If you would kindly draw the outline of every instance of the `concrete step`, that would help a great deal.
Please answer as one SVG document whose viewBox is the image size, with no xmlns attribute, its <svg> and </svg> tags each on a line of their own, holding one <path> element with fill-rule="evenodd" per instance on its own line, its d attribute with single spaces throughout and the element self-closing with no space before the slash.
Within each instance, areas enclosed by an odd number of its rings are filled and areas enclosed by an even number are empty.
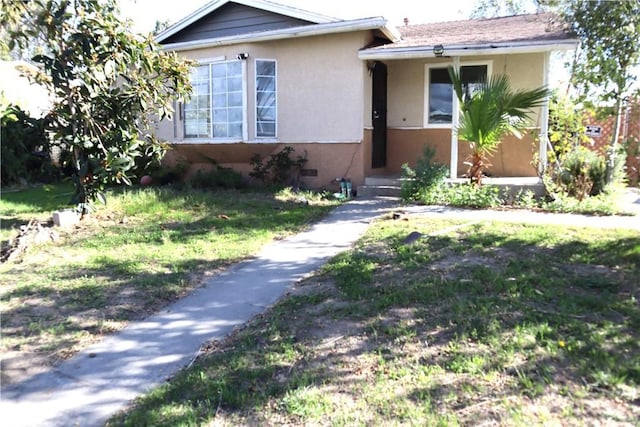
<svg viewBox="0 0 640 427">
<path fill-rule="evenodd" d="M 402 178 L 393 176 L 370 176 L 365 178 L 364 186 L 387 186 L 400 187 L 402 183 Z"/>
<path fill-rule="evenodd" d="M 374 197 L 378 196 L 393 197 L 401 197 L 401 190 L 400 186 L 386 185 L 364 185 L 362 186 L 358 186 L 357 193 L 357 197 Z"/>
</svg>

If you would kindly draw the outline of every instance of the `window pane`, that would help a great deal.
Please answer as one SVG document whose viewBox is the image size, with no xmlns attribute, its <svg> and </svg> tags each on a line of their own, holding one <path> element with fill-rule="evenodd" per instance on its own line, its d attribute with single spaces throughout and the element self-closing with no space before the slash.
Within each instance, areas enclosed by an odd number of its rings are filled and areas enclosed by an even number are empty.
<svg viewBox="0 0 640 427">
<path fill-rule="evenodd" d="M 275 135 L 275 123 L 273 122 L 258 122 L 257 125 L 257 136 L 260 137 L 274 137 Z"/>
<path fill-rule="evenodd" d="M 227 98 L 226 94 L 214 94 L 213 97 L 213 106 L 216 107 L 227 107 Z"/>
<path fill-rule="evenodd" d="M 213 129 L 213 136 L 216 137 L 228 137 L 228 131 L 227 124 L 214 124 Z"/>
<path fill-rule="evenodd" d="M 242 106 L 243 102 L 242 92 L 234 92 L 228 94 L 228 105 L 231 106 Z"/>
<path fill-rule="evenodd" d="M 466 99 L 471 97 L 476 90 L 480 87 L 481 83 L 485 82 L 487 77 L 487 65 L 479 65 L 477 66 L 462 66 L 460 72 L 463 85 L 464 98 Z"/>
<path fill-rule="evenodd" d="M 258 91 L 274 91 L 275 89 L 275 78 L 273 77 L 257 77 L 256 83 L 256 87 Z"/>
<path fill-rule="evenodd" d="M 277 88 L 276 75 L 276 61 L 256 61 L 256 133 L 257 137 L 276 137 L 277 104 L 277 97 L 276 92 Z"/>
<path fill-rule="evenodd" d="M 451 82 L 448 71 L 448 68 L 430 68 L 430 82 L 435 83 L 450 84 Z"/>
<path fill-rule="evenodd" d="M 260 121 L 275 121 L 276 117 L 276 109 L 274 108 L 259 108 L 257 112 L 257 120 Z"/>
<path fill-rule="evenodd" d="M 275 61 L 256 61 L 256 74 L 259 76 L 275 76 Z"/>
<path fill-rule="evenodd" d="M 431 84 L 429 88 L 429 123 L 452 123 L 452 103 L 453 89 L 451 83 L 437 83 L 435 84 Z"/>
<path fill-rule="evenodd" d="M 257 98 L 259 103 L 258 108 L 260 108 L 275 107 L 276 103 L 276 96 L 275 92 L 258 92 L 257 94 Z"/>
<path fill-rule="evenodd" d="M 229 132 L 228 137 L 234 137 L 241 138 L 242 136 L 242 123 L 230 123 L 228 126 Z"/>
<path fill-rule="evenodd" d="M 229 108 L 228 111 L 228 122 L 235 122 L 242 123 L 242 108 Z"/>
<path fill-rule="evenodd" d="M 214 124 L 227 123 L 228 121 L 227 109 L 214 109 L 213 112 L 213 122 Z"/>
<path fill-rule="evenodd" d="M 227 63 L 227 75 L 230 76 L 241 76 L 242 74 L 242 66 L 240 61 L 233 61 L 235 62 L 231 62 Z"/>
<path fill-rule="evenodd" d="M 450 78 L 448 72 L 448 68 L 429 68 L 429 103 L 428 107 L 429 115 L 428 122 L 432 124 L 436 123 L 452 123 L 453 90 Z M 479 86 L 479 84 L 485 81 L 487 76 L 487 65 L 460 66 L 460 74 L 463 86 L 464 97 L 470 97 Z"/>
<path fill-rule="evenodd" d="M 460 69 L 461 78 L 463 83 L 480 83 L 486 81 L 487 71 L 487 65 L 479 65 L 477 66 L 462 66 Z"/>
<path fill-rule="evenodd" d="M 216 64 L 212 65 L 212 75 L 214 78 L 225 77 L 226 77 L 227 73 L 227 68 L 226 64 L 222 63 L 223 64 Z"/>
<path fill-rule="evenodd" d="M 217 94 L 226 93 L 227 89 L 227 80 L 224 78 L 214 78 L 213 81 L 213 90 L 214 94 Z"/>
<path fill-rule="evenodd" d="M 233 92 L 242 91 L 242 78 L 240 77 L 232 77 L 227 80 L 228 84 L 228 91 Z"/>
<path fill-rule="evenodd" d="M 198 138 L 207 137 L 209 133 L 210 119 L 210 69 L 209 65 L 203 65 L 195 67 L 191 70 L 191 78 L 193 89 L 192 97 L 188 103 L 185 103 L 184 110 L 185 112 L 184 125 L 185 138 Z"/>
</svg>

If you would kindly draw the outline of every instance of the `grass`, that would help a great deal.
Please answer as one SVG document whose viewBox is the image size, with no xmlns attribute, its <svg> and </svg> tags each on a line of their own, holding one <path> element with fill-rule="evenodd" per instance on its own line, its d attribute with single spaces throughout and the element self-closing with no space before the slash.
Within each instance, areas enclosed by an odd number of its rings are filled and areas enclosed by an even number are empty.
<svg viewBox="0 0 640 427">
<path fill-rule="evenodd" d="M 59 230 L 60 238 L 56 243 L 32 247 L 19 261 L 0 265 L 0 302 L 3 315 L 2 352 L 17 352 L 19 358 L 27 354 L 46 354 L 54 360 L 65 358 L 102 335 L 122 328 L 127 321 L 140 318 L 177 299 L 225 266 L 253 256 L 266 243 L 299 231 L 328 212 L 335 204 L 307 194 L 305 198 L 285 191 L 277 193 L 254 191 L 236 192 L 175 191 L 168 188 L 132 189 L 113 190 L 108 197 L 108 204 L 100 206 L 72 230 Z M 50 217 L 51 211 L 65 206 L 70 188 L 63 185 L 36 188 L 23 192 L 3 194 L 0 208 L 4 237 L 16 232 L 16 227 L 32 218 L 45 219 Z"/>
<path fill-rule="evenodd" d="M 212 343 L 207 355 L 109 421 L 109 426 L 279 425 L 474 425 L 487 423 L 505 425 L 634 425 L 640 417 L 640 314 L 638 280 L 640 273 L 640 237 L 637 232 L 496 223 L 467 223 L 411 217 L 407 222 L 385 219 L 374 224 L 354 249 L 335 258 L 317 275 L 303 282 L 287 297 L 226 340 Z M 412 245 L 402 244 L 408 233 L 417 230 L 426 235 Z"/>
</svg>

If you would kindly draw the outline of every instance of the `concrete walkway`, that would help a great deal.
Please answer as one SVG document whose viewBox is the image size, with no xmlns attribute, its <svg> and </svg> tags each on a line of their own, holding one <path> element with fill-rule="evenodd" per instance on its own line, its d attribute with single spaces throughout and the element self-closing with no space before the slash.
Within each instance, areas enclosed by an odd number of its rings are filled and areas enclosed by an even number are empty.
<svg viewBox="0 0 640 427">
<path fill-rule="evenodd" d="M 267 245 L 255 259 L 237 264 L 218 276 L 212 277 L 203 287 L 157 314 L 140 322 L 132 323 L 122 331 L 86 349 L 54 369 L 2 390 L 0 409 L 3 426 L 79 426 L 84 427 L 101 426 L 112 414 L 125 407 L 131 400 L 153 388 L 194 359 L 204 341 L 223 338 L 239 326 L 277 301 L 293 284 L 309 275 L 335 255 L 348 249 L 368 228 L 370 221 L 397 206 L 397 201 L 386 199 L 355 200 L 341 206 L 307 231 L 287 239 Z M 455 219 L 488 220 L 612 228 L 619 227 L 640 230 L 640 215 L 624 217 L 595 217 L 578 215 L 546 214 L 523 211 L 490 211 L 455 209 L 433 206 L 410 206 L 397 208 L 409 214 Z M 632 202 L 640 207 L 640 193 Z"/>
<path fill-rule="evenodd" d="M 191 362 L 204 342 L 222 338 L 274 303 L 296 282 L 307 276 L 335 255 L 348 249 L 366 230 L 371 220 L 384 213 L 394 205 L 393 201 L 377 199 L 373 200 L 354 200 L 339 207 L 323 220 L 301 234 L 267 245 L 255 259 L 237 264 L 218 276 L 213 277 L 201 288 L 155 315 L 130 325 L 122 331 L 84 350 L 52 370 L 2 390 L 0 406 L 0 416 L 4 427 L 30 426 L 79 426 L 83 427 L 100 426 L 113 414 L 124 407 L 133 399 L 160 384 L 169 376 Z"/>
</svg>

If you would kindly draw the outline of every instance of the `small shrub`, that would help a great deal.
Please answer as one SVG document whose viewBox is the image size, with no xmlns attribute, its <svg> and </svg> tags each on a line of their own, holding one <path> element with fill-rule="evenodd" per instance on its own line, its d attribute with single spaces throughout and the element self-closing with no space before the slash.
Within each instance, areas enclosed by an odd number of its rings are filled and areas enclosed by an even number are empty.
<svg viewBox="0 0 640 427">
<path fill-rule="evenodd" d="M 552 173 L 552 179 L 557 186 L 554 192 L 560 192 L 577 199 L 582 200 L 590 196 L 595 196 L 605 191 L 606 185 L 606 174 L 607 170 L 605 157 L 583 147 L 576 147 L 566 154 L 556 172 Z M 619 170 L 616 174 L 619 178 L 621 174 Z M 621 169 L 619 165 L 616 169 Z"/>
<path fill-rule="evenodd" d="M 542 204 L 542 209 L 553 212 L 601 215 L 612 215 L 621 213 L 616 203 L 616 196 L 614 192 L 604 192 L 596 196 L 587 197 L 582 200 L 567 195 L 562 193 L 556 194 L 553 199 Z"/>
<path fill-rule="evenodd" d="M 253 178 L 265 184 L 280 185 L 291 184 L 295 187 L 299 186 L 300 176 L 300 172 L 307 162 L 306 153 L 302 156 L 297 156 L 294 160 L 290 157 L 294 149 L 290 146 L 286 146 L 280 151 L 271 155 L 269 159 L 265 162 L 260 155 L 256 153 L 250 160 L 253 170 L 248 174 Z"/>
<path fill-rule="evenodd" d="M 514 206 L 525 209 L 532 209 L 540 207 L 540 202 L 536 196 L 536 194 L 531 190 L 520 190 L 515 196 L 513 203 Z"/>
<path fill-rule="evenodd" d="M 487 185 L 478 186 L 478 185 L 466 183 L 467 184 L 455 184 L 445 189 L 443 196 L 446 200 L 445 204 L 454 206 L 480 208 L 489 208 L 501 206 L 504 202 L 500 190 L 497 186 Z"/>
<path fill-rule="evenodd" d="M 212 170 L 205 172 L 199 170 L 188 180 L 188 184 L 191 188 L 198 189 L 208 189 L 212 188 L 231 189 L 239 189 L 244 187 L 244 181 L 241 174 L 230 168 L 226 168 L 216 165 Z"/>
<path fill-rule="evenodd" d="M 429 200 L 432 202 L 436 201 L 438 193 L 444 184 L 448 174 L 448 167 L 434 162 L 435 150 L 429 146 L 425 146 L 422 157 L 418 159 L 415 170 L 409 167 L 406 163 L 402 165 L 403 177 L 404 178 L 401 189 L 401 193 L 403 200 L 407 201 L 412 200 L 419 200 L 427 203 L 425 199 Z"/>
</svg>

